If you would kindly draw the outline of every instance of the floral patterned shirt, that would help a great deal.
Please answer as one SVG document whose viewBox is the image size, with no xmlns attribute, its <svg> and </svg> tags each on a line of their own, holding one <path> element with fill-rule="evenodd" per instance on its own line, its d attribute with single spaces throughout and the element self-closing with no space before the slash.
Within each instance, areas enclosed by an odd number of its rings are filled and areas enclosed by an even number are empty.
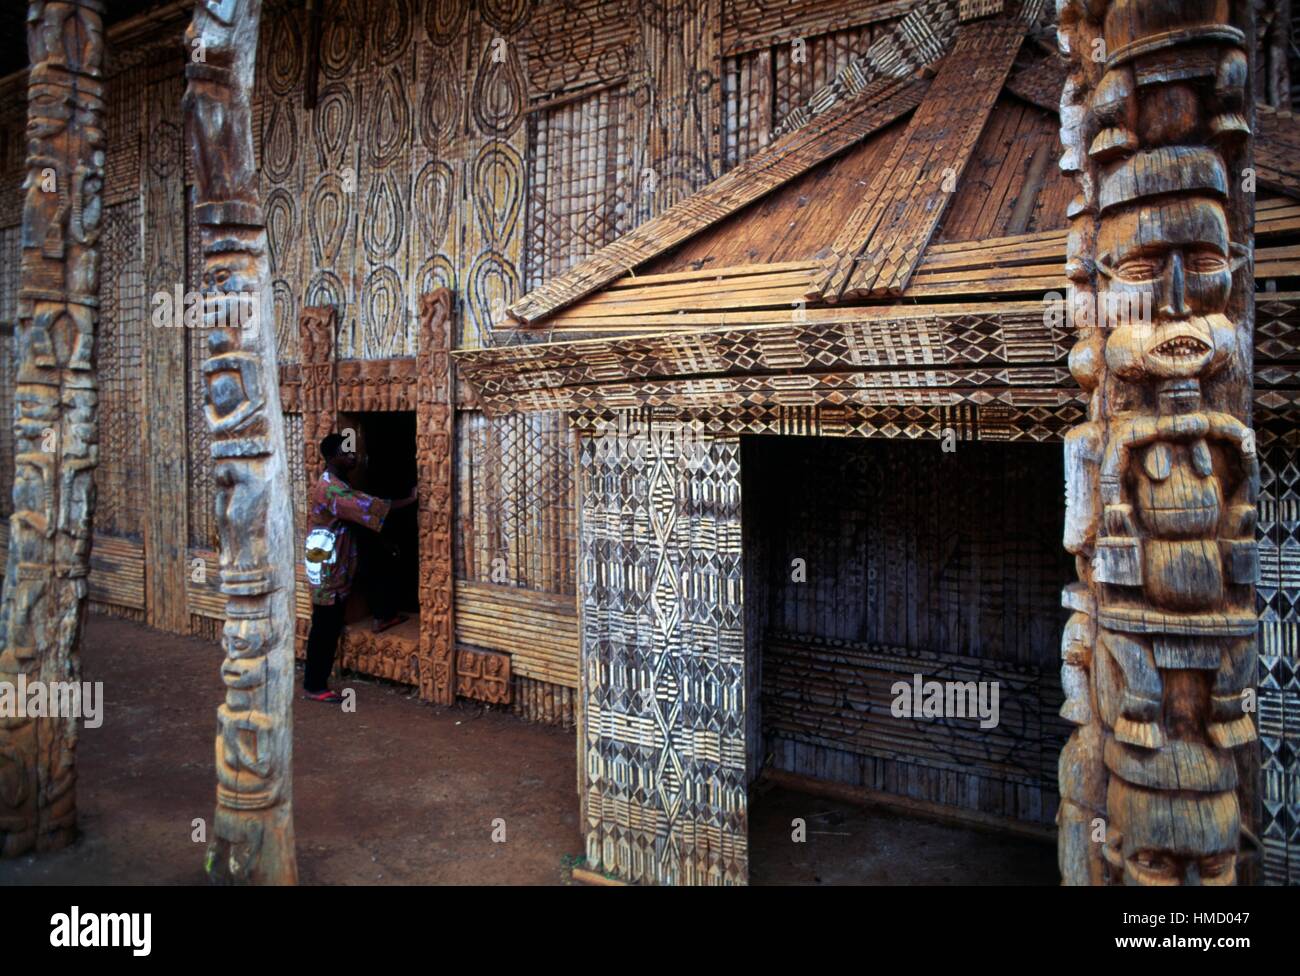
<svg viewBox="0 0 1300 976">
<path fill-rule="evenodd" d="M 379 532 L 390 509 L 390 502 L 355 490 L 327 469 L 312 488 L 309 496 L 308 531 L 328 528 L 334 535 L 333 559 L 323 565 L 321 582 L 312 584 L 312 600 L 314 604 L 328 605 L 347 598 L 352 586 L 358 559 L 353 530 L 348 522 Z"/>
</svg>

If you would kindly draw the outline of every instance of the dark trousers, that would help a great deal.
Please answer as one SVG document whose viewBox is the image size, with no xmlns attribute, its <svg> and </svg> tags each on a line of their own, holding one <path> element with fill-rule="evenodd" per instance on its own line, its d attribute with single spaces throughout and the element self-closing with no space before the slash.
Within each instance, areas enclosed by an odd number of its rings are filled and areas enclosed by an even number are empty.
<svg viewBox="0 0 1300 976">
<path fill-rule="evenodd" d="M 311 694 L 326 690 L 329 676 L 332 670 L 338 642 L 344 624 L 347 601 L 345 597 L 329 605 L 313 605 L 311 624 L 307 645 L 307 656 L 304 678 L 304 689 Z M 373 616 L 379 620 L 389 620 L 396 612 L 396 589 L 393 583 L 393 560 L 391 554 L 376 540 L 364 540 L 359 550 L 359 577 L 363 592 Z"/>
<path fill-rule="evenodd" d="M 304 678 L 304 690 L 311 694 L 325 691 L 333 665 L 339 637 L 344 623 L 346 600 L 339 600 L 329 605 L 313 605 L 311 623 L 307 646 L 307 656 Z"/>
</svg>

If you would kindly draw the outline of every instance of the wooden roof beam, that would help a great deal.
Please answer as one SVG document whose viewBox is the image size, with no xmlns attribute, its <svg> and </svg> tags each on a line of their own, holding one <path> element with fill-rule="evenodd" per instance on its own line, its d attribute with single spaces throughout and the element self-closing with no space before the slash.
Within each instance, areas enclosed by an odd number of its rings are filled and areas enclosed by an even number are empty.
<svg viewBox="0 0 1300 976">
<path fill-rule="evenodd" d="M 964 24 L 925 98 L 840 233 L 823 273 L 808 297 L 829 301 L 902 295 L 945 210 L 955 181 L 961 177 L 1024 39 L 1024 25 L 997 19 Z"/>
<path fill-rule="evenodd" d="M 920 103 L 930 82 L 918 78 L 901 80 L 887 79 L 874 83 L 841 107 L 782 137 L 703 188 L 519 299 L 508 310 L 510 317 L 529 325 L 567 306 L 628 273 L 637 266 L 665 252 L 905 115 Z"/>
</svg>

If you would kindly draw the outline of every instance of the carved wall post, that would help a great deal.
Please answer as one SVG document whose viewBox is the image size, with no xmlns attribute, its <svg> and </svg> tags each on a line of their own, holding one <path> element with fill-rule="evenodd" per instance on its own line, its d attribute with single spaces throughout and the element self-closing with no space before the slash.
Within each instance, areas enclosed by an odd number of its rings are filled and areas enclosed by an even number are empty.
<svg viewBox="0 0 1300 976">
<path fill-rule="evenodd" d="M 418 514 L 420 556 L 419 561 L 420 634 L 419 691 L 422 699 L 445 704 L 454 703 L 456 691 L 454 648 L 452 542 L 452 462 L 454 393 L 450 360 L 452 293 L 442 288 L 421 296 L 418 361 L 417 426 L 417 464 L 420 499 Z"/>
<path fill-rule="evenodd" d="M 324 464 L 318 449 L 321 440 L 337 428 L 336 353 L 337 311 L 333 306 L 303 307 L 299 316 L 301 379 L 301 400 L 304 435 L 303 447 L 309 486 L 322 475 Z"/>
<path fill-rule="evenodd" d="M 22 229 L 16 390 L 14 501 L 0 621 L 0 683 L 80 681 L 79 643 L 83 621 L 94 502 L 93 468 L 97 462 L 97 388 L 94 367 L 104 155 L 102 59 L 102 4 L 96 0 L 36 1 L 28 9 L 28 154 Z M 74 752 L 78 731 L 77 717 L 0 717 L 0 857 L 61 847 L 73 840 L 76 825 Z"/>
<path fill-rule="evenodd" d="M 1060 39 L 1073 64 L 1061 103 L 1062 168 L 1076 176 L 1081 191 L 1071 205 L 1067 271 L 1079 339 L 1071 355 L 1071 371 L 1090 396 L 1089 419 L 1066 436 L 1066 548 L 1077 556 L 1079 582 L 1066 588 L 1064 603 L 1072 612 L 1063 641 L 1064 716 L 1077 726 L 1060 759 L 1059 861 L 1065 884 L 1234 884 L 1242 834 L 1235 749 L 1256 739 L 1248 691 L 1254 682 L 1257 458 L 1250 420 L 1253 315 L 1252 200 L 1242 183 L 1250 158 L 1252 16 L 1250 0 L 1061 0 Z"/>
<path fill-rule="evenodd" d="M 288 885 L 297 882 L 292 813 L 292 700 L 294 684 L 294 539 L 278 382 L 275 327 L 263 218 L 258 195 L 250 103 L 257 47 L 260 0 L 199 0 L 187 35 L 186 129 L 194 160 L 195 210 L 203 253 L 204 323 L 210 357 L 203 363 L 206 415 L 213 437 L 221 590 L 227 599 L 223 641 L 226 657 L 220 673 L 228 690 L 219 710 L 216 742 L 217 804 L 206 867 L 214 880 Z"/>
</svg>

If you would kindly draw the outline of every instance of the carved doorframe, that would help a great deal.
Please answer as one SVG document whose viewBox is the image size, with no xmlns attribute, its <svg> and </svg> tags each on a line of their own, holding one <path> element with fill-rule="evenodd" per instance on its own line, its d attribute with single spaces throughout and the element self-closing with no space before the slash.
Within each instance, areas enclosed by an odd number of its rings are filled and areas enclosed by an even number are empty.
<svg viewBox="0 0 1300 976">
<path fill-rule="evenodd" d="M 300 314 L 301 374 L 299 397 L 303 417 L 304 459 L 309 485 L 324 469 L 315 445 L 336 427 L 339 413 L 374 411 L 415 411 L 416 419 L 419 549 L 419 640 L 416 652 L 397 662 L 387 662 L 377 670 L 380 675 L 416 685 L 423 700 L 451 705 L 456 697 L 453 604 L 452 504 L 454 383 L 451 368 L 451 291 L 441 288 L 421 296 L 419 308 L 419 353 L 414 357 L 368 360 L 338 359 L 336 349 L 338 314 L 333 306 L 304 307 Z M 398 644 L 388 635 L 352 630 L 348 638 L 354 656 L 362 660 L 391 657 Z"/>
</svg>

